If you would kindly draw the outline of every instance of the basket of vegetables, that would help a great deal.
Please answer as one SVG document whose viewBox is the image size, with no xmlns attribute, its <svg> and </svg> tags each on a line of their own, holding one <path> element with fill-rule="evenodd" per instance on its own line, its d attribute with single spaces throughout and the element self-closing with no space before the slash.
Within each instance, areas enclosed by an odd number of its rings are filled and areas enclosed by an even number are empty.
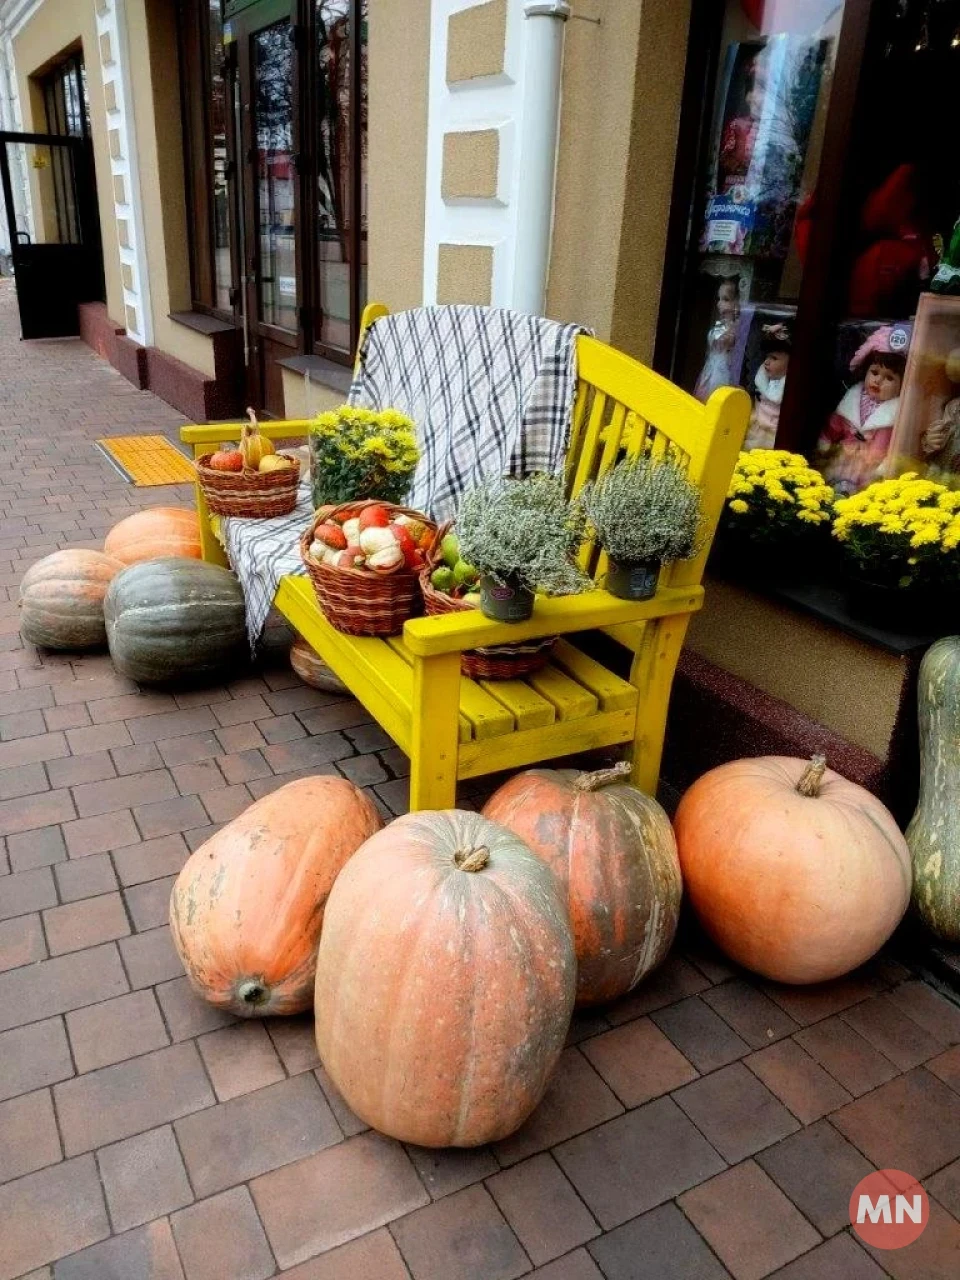
<svg viewBox="0 0 960 1280">
<path fill-rule="evenodd" d="M 400 633 L 406 620 L 424 612 L 420 576 L 437 540 L 437 526 L 422 514 L 396 504 L 374 500 L 360 500 L 321 508 L 300 540 L 301 555 L 323 613 L 333 627 L 347 634 L 365 636 L 388 636 Z"/>
<path fill-rule="evenodd" d="M 211 513 L 222 516 L 253 518 L 269 518 L 288 514 L 295 509 L 300 478 L 300 466 L 296 457 L 276 452 L 273 443 L 260 434 L 254 413 L 249 409 L 250 423 L 243 426 L 239 447 L 221 449 L 214 453 L 203 455 L 196 462 L 198 481 Z"/>
<path fill-rule="evenodd" d="M 480 608 L 479 572 L 461 557 L 458 537 L 448 525 L 441 529 L 436 541 L 436 550 L 420 575 L 426 614 L 434 616 Z M 486 647 L 464 652 L 461 657 L 461 672 L 471 679 L 503 680 L 520 678 L 541 669 L 549 659 L 556 637 L 550 637 L 513 644 Z"/>
</svg>

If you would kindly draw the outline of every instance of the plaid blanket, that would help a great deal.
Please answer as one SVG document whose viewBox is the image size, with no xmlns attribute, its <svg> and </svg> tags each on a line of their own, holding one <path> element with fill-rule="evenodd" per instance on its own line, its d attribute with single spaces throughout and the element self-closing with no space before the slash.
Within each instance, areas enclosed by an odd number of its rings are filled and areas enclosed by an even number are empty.
<svg viewBox="0 0 960 1280">
<path fill-rule="evenodd" d="M 359 351 L 359 371 L 349 394 L 350 403 L 376 409 L 397 408 L 415 421 L 421 455 L 407 504 L 440 520 L 452 518 L 462 493 L 486 476 L 521 476 L 536 472 L 556 473 L 562 470 L 570 428 L 576 383 L 576 336 L 585 330 L 528 314 L 470 305 L 454 305 L 417 309 L 384 316 L 368 329 Z"/>
<path fill-rule="evenodd" d="M 564 464 L 576 385 L 576 338 L 581 328 L 507 310 L 468 306 L 443 306 L 402 312 L 380 318 L 367 332 L 359 352 L 359 372 L 349 394 L 350 403 L 377 409 L 398 408 L 416 423 L 421 456 L 407 504 L 441 521 L 454 516 L 460 494 L 485 477 L 560 471 Z M 313 513 L 309 484 L 301 484 L 294 513 L 271 520 L 231 518 L 223 520 L 225 550 L 244 591 L 251 649 L 257 645 L 281 577 L 304 572 L 297 542 Z"/>
</svg>

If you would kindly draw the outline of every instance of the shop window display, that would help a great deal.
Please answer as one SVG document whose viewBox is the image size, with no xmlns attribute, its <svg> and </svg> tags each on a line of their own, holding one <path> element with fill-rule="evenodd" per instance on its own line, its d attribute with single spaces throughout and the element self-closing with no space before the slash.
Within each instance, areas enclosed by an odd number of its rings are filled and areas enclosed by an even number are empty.
<svg viewBox="0 0 960 1280">
<path fill-rule="evenodd" d="M 903 393 L 891 451 L 890 474 L 914 471 L 954 488 L 960 487 L 960 298 L 939 296 L 931 292 L 920 296 L 914 335 L 906 368 Z"/>
</svg>

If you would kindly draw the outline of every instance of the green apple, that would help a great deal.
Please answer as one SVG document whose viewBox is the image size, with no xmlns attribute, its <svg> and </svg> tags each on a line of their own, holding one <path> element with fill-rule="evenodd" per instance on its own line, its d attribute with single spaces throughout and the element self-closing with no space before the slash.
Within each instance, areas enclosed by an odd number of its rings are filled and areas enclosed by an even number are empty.
<svg viewBox="0 0 960 1280">
<path fill-rule="evenodd" d="M 442 540 L 441 545 L 441 551 L 442 557 L 446 565 L 452 570 L 460 558 L 460 553 L 459 540 L 456 534 L 452 533 L 448 533 Z"/>
<path fill-rule="evenodd" d="M 468 592 L 461 598 L 463 602 L 468 604 L 475 608 L 479 608 L 481 603 L 481 596 L 479 592 Z"/>
<path fill-rule="evenodd" d="M 478 582 L 479 574 L 475 567 L 460 558 L 456 563 L 453 569 L 453 574 L 454 580 L 457 586 L 470 586 Z"/>
<path fill-rule="evenodd" d="M 444 592 L 449 592 L 455 587 L 455 582 L 453 570 L 445 565 L 441 565 L 432 572 L 431 577 L 431 583 L 436 590 Z"/>
</svg>

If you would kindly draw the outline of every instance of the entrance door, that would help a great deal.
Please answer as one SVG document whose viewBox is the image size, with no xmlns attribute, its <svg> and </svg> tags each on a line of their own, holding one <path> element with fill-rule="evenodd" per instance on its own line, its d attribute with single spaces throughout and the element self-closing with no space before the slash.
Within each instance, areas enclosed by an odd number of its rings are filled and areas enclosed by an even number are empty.
<svg viewBox="0 0 960 1280">
<path fill-rule="evenodd" d="M 53 135 L 0 132 L 0 177 L 8 225 L 23 339 L 79 334 L 78 303 L 104 298 L 102 255 L 89 144 L 83 138 Z"/>
<path fill-rule="evenodd" d="M 230 38 L 236 42 L 240 105 L 239 144 L 243 160 L 242 209 L 244 288 L 248 354 L 248 392 L 253 402 L 271 415 L 282 416 L 284 410 L 282 374 L 278 361 L 298 353 L 301 324 L 298 290 L 299 148 L 297 30 L 295 20 L 296 0 L 260 0 L 229 20 Z"/>
</svg>

